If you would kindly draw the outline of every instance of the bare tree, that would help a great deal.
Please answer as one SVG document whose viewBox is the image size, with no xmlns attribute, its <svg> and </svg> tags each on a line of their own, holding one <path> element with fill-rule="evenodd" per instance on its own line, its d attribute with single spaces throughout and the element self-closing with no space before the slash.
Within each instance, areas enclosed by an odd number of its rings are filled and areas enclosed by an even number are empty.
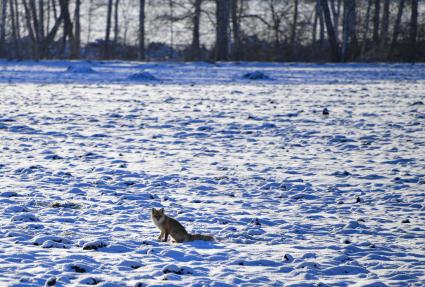
<svg viewBox="0 0 425 287">
<path fill-rule="evenodd" d="M 228 36 L 229 26 L 230 6 L 231 2 L 227 0 L 216 0 L 216 60 L 224 61 L 228 60 L 228 50 L 229 38 Z"/>
<path fill-rule="evenodd" d="M 45 21 L 44 12 L 44 2 L 43 0 L 39 0 L 38 2 L 39 16 L 39 24 L 38 26 L 39 30 L 38 30 L 40 45 L 45 36 L 45 32 L 44 25 Z"/>
<path fill-rule="evenodd" d="M 140 0 L 139 3 L 139 26 L 138 37 L 139 43 L 138 56 L 139 60 L 145 60 L 145 0 Z"/>
<path fill-rule="evenodd" d="M 379 41 L 379 36 L 380 18 L 380 9 L 381 1 L 379 0 L 374 0 L 374 9 L 373 24 L 374 22 L 373 29 L 373 41 L 377 44 Z"/>
<path fill-rule="evenodd" d="M 16 58 L 20 58 L 21 56 L 21 52 L 19 40 L 19 24 L 18 13 L 15 13 L 17 9 L 16 10 L 17 4 L 17 0 L 10 0 L 9 5 L 10 14 L 12 29 L 12 34 L 14 45 L 14 57 Z"/>
<path fill-rule="evenodd" d="M 69 1 L 71 0 L 59 0 L 60 7 L 61 13 L 61 17 L 63 18 L 64 28 L 64 43 L 66 40 L 66 38 L 68 38 L 70 43 L 71 51 L 70 57 L 72 58 L 76 58 L 77 56 L 77 52 L 75 49 L 76 47 L 75 42 L 75 38 L 73 30 L 73 26 L 70 15 L 69 10 Z"/>
<path fill-rule="evenodd" d="M 25 16 L 26 24 L 29 35 L 31 40 L 32 58 L 35 59 L 39 59 L 37 38 L 36 39 L 32 24 L 32 19 L 31 12 L 26 1 L 27 0 L 23 0 L 22 2 L 24 6 Z"/>
<path fill-rule="evenodd" d="M 231 16 L 232 20 L 233 44 L 233 49 L 232 53 L 234 60 L 239 61 L 241 58 L 242 54 L 241 35 L 241 25 L 240 27 L 241 12 L 243 9 L 243 0 L 240 1 L 240 5 L 238 5 L 239 0 L 232 0 L 232 8 L 231 6 L 232 14 Z"/>
<path fill-rule="evenodd" d="M 271 15 L 252 14 L 247 14 L 243 16 L 246 18 L 254 18 L 258 20 L 265 25 L 267 30 L 271 32 L 273 39 L 273 44 L 275 51 L 276 55 L 282 54 L 280 45 L 281 43 L 281 36 L 285 33 L 283 26 L 284 23 L 290 21 L 288 16 L 290 12 L 289 11 L 291 7 L 286 1 L 268 0 L 262 3 L 266 3 L 266 11 Z"/>
<path fill-rule="evenodd" d="M 390 58 L 392 55 L 394 51 L 397 41 L 400 31 L 400 26 L 404 8 L 405 4 L 405 0 L 401 0 L 399 1 L 397 17 L 394 26 L 393 31 L 393 35 L 391 44 L 389 52 L 387 57 Z"/>
<path fill-rule="evenodd" d="M 411 16 L 410 20 L 409 39 L 410 52 L 409 55 L 409 60 L 414 61 L 416 58 L 416 52 L 417 54 L 416 47 L 417 42 L 418 24 L 418 0 L 411 0 Z"/>
<path fill-rule="evenodd" d="M 293 18 L 291 26 L 290 42 L 291 48 L 291 52 L 290 50 L 291 57 L 294 57 L 296 51 L 296 47 L 295 45 L 297 28 L 298 18 L 299 1 L 298 0 L 294 0 L 294 7 Z"/>
<path fill-rule="evenodd" d="M 340 21 L 341 9 L 342 0 L 337 0 L 335 3 L 335 0 L 330 0 L 330 6 L 333 17 L 333 21 L 335 36 L 338 42 L 339 36 L 339 25 Z"/>
<path fill-rule="evenodd" d="M 366 50 L 367 40 L 367 36 L 369 32 L 370 16 L 371 8 L 372 4 L 372 0 L 368 0 L 367 6 L 367 10 L 363 29 L 363 33 L 361 50 L 360 54 L 362 58 L 364 55 Z M 403 1 L 405 0 L 401 0 Z"/>
<path fill-rule="evenodd" d="M 192 32 L 192 59 L 199 59 L 200 57 L 200 26 L 201 8 L 202 0 L 195 0 L 194 5 L 193 25 Z"/>
<path fill-rule="evenodd" d="M 2 0 L 1 3 L 1 9 L 0 28 L 0 57 L 3 57 L 5 53 L 6 30 L 6 26 L 7 6 L 7 0 Z"/>
<path fill-rule="evenodd" d="M 348 52 L 349 47 L 350 51 L 353 56 L 356 52 L 357 48 L 356 23 L 356 4 L 355 0 L 344 0 L 344 10 L 343 33 L 343 39 L 341 53 L 341 57 L 343 61 L 347 60 Z"/>
<path fill-rule="evenodd" d="M 325 34 L 325 28 L 323 12 L 321 6 L 321 0 L 316 0 L 316 15 L 318 16 L 319 24 L 319 37 L 320 49 L 324 48 L 323 47 L 324 40 Z"/>
<path fill-rule="evenodd" d="M 16 48 L 15 55 L 18 57 L 16 58 L 21 58 L 22 54 L 21 50 L 21 46 L 20 42 L 21 36 L 20 32 L 21 28 L 20 19 L 20 13 L 15 12 L 18 11 L 19 11 L 18 0 L 14 0 L 14 1 L 11 0 L 10 3 L 9 7 L 10 7 L 14 6 L 15 14 L 12 18 L 12 23 L 14 18 L 15 20 L 15 25 L 14 23 L 15 29 L 15 35 L 13 36 L 15 45 L 15 50 Z"/>
<path fill-rule="evenodd" d="M 93 0 L 91 0 L 89 1 L 88 16 L 88 20 L 87 37 L 86 42 L 89 43 L 91 38 L 92 26 L 92 19 L 94 7 L 93 6 Z"/>
<path fill-rule="evenodd" d="M 328 2 L 327 0 L 320 0 L 321 2 L 321 7 L 323 12 L 327 30 L 329 43 L 330 43 L 331 51 L 331 60 L 337 63 L 340 59 L 340 51 L 339 53 L 338 43 L 335 34 L 335 30 L 332 23 Z"/>
<path fill-rule="evenodd" d="M 80 13 L 81 0 L 76 0 L 75 5 L 74 15 L 75 31 L 75 40 L 73 44 L 73 50 L 75 54 L 75 57 L 78 58 L 80 57 L 81 35 Z"/>
<path fill-rule="evenodd" d="M 119 0 L 115 0 L 114 13 L 114 47 L 117 45 L 119 33 Z"/>
<path fill-rule="evenodd" d="M 113 0 L 108 0 L 107 12 L 106 25 L 105 35 L 103 51 L 103 58 L 109 58 L 110 56 L 110 40 L 111 24 L 112 10 Z"/>
<path fill-rule="evenodd" d="M 379 48 L 382 50 L 384 50 L 388 43 L 389 20 L 390 12 L 390 0 L 384 0 L 383 12 L 381 29 L 380 42 L 381 47 Z"/>
<path fill-rule="evenodd" d="M 35 35 L 36 41 L 36 45 L 38 45 L 39 46 L 41 41 L 40 29 L 40 25 L 37 12 L 36 4 L 35 0 L 29 0 L 29 6 L 32 17 L 32 21 L 33 29 Z M 37 47 L 38 50 L 40 48 L 38 47 Z"/>
</svg>

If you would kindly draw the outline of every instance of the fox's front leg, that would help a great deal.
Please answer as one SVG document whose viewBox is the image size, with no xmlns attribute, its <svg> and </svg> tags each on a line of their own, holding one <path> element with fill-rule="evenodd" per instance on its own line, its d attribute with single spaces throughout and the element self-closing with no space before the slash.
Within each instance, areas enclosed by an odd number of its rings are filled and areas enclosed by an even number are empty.
<svg viewBox="0 0 425 287">
<path fill-rule="evenodd" d="M 165 230 L 165 235 L 164 242 L 167 242 L 168 240 L 169 233 L 166 231 Z"/>
<path fill-rule="evenodd" d="M 164 235 L 164 231 L 161 231 L 160 236 L 159 234 L 158 240 L 161 240 Z"/>
</svg>

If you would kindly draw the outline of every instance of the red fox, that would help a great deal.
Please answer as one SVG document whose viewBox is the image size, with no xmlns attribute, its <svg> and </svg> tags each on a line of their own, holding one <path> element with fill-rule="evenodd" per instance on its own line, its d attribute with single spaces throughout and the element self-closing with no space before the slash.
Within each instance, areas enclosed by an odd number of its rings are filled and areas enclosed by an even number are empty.
<svg viewBox="0 0 425 287">
<path fill-rule="evenodd" d="M 158 238 L 160 241 L 164 236 L 164 242 L 167 242 L 169 234 L 176 242 L 180 243 L 190 241 L 199 240 L 210 241 L 214 241 L 214 238 L 212 236 L 196 234 L 189 234 L 181 224 L 176 220 L 164 214 L 164 208 L 158 209 L 152 208 L 151 217 L 155 225 L 159 228 L 161 232 Z"/>
</svg>

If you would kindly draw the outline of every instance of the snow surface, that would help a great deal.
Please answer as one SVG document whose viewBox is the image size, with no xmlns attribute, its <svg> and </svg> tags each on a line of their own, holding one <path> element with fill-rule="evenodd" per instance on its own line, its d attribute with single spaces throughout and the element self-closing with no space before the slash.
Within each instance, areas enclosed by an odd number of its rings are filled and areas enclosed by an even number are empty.
<svg viewBox="0 0 425 287">
<path fill-rule="evenodd" d="M 0 286 L 210 286 L 425 286 L 425 211 L 424 198 L 425 176 L 425 65 L 334 64 L 193 63 L 81 62 L 11 62 L 1 61 L 0 73 Z M 218 242 L 198 241 L 180 244 L 157 242 L 159 232 L 150 219 L 151 207 L 165 207 L 166 212 L 180 221 L 190 232 L 213 235 Z M 247 80 L 242 76 L 255 71 L 263 72 L 274 80 Z M 158 81 L 132 80 L 131 74 L 148 73 Z M 69 73 L 68 67 L 89 67 L 96 73 Z"/>
</svg>

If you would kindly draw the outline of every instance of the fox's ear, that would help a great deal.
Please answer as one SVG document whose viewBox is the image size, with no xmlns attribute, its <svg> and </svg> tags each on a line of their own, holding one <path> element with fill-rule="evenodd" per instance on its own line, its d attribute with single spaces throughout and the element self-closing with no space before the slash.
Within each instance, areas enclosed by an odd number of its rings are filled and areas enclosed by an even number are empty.
<svg viewBox="0 0 425 287">
<path fill-rule="evenodd" d="M 162 208 L 158 211 L 160 211 L 160 213 L 164 214 L 164 208 Z"/>
<path fill-rule="evenodd" d="M 156 210 L 154 209 L 156 208 L 153 208 L 151 210 L 153 214 Z"/>
</svg>

